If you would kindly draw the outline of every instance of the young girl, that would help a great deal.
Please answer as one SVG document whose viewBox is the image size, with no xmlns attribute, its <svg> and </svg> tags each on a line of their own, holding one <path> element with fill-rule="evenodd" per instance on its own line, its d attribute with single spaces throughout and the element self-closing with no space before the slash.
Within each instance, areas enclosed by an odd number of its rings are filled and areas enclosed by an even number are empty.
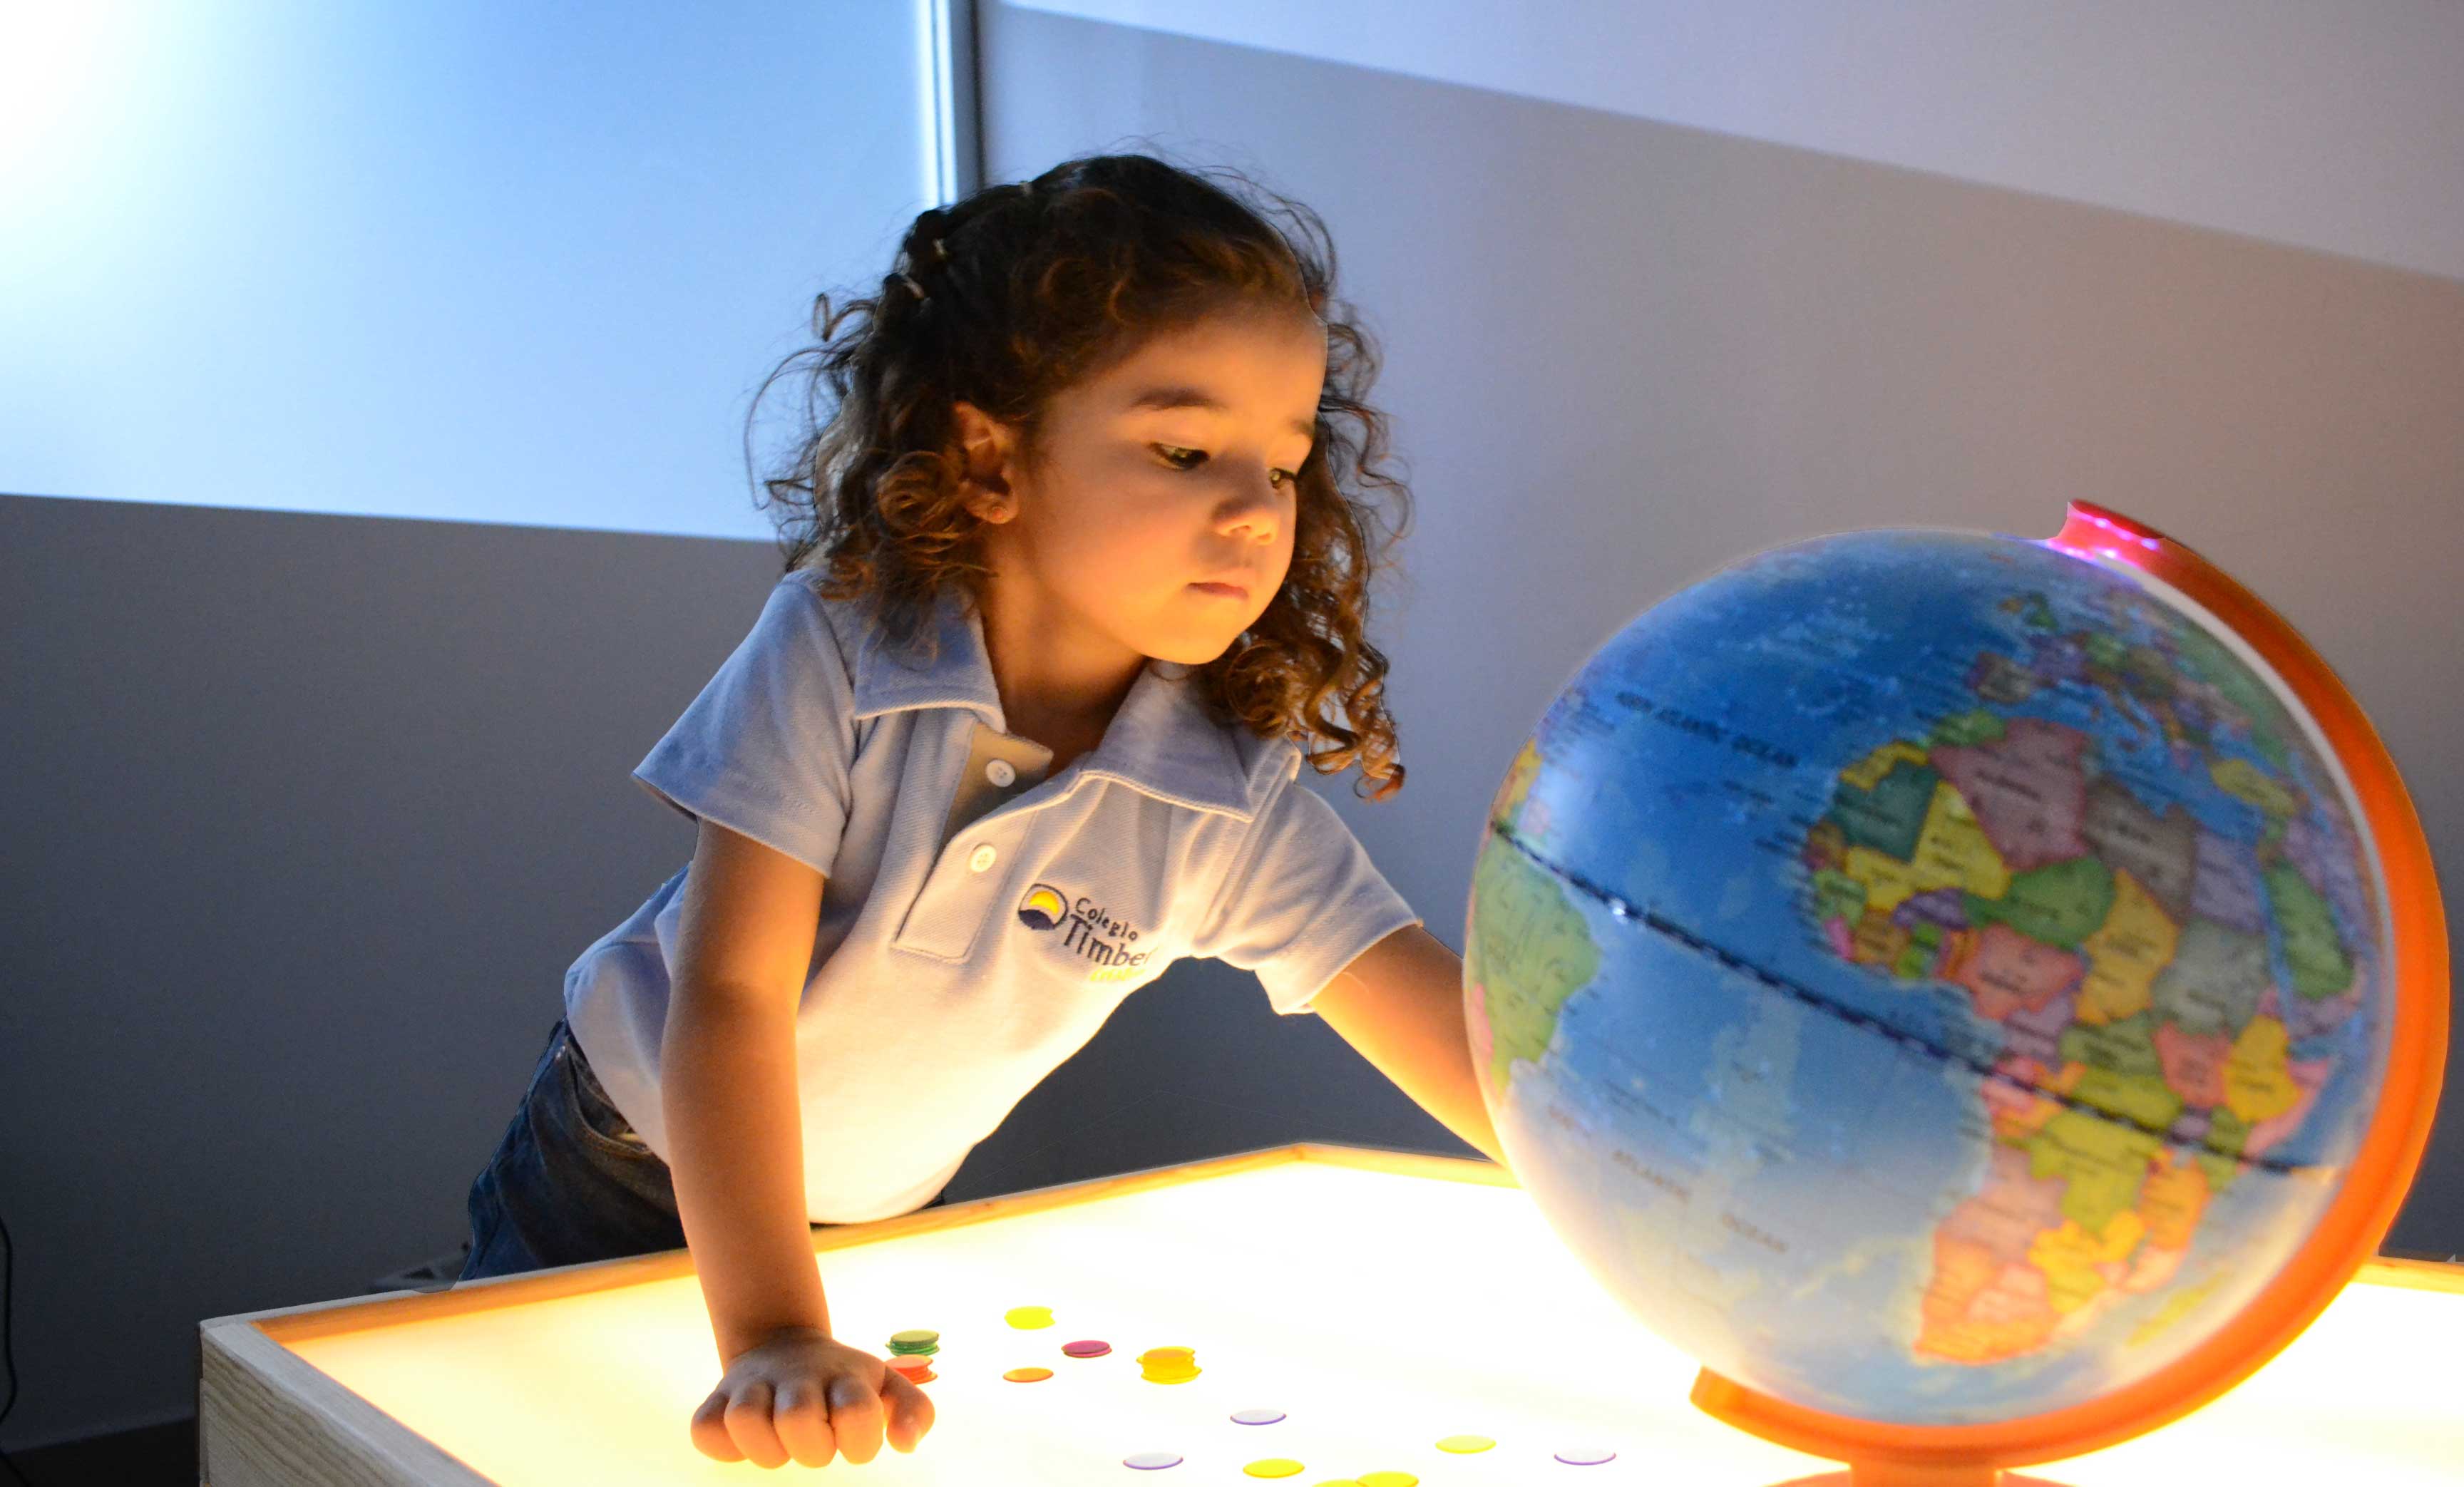
<svg viewBox="0 0 2464 1487">
<path fill-rule="evenodd" d="M 1085 158 L 917 218 L 862 328 L 841 341 L 825 295 L 815 319 L 837 412 L 767 489 L 789 511 L 786 569 L 743 642 L 633 774 L 698 825 L 693 859 L 567 972 L 564 1010 L 497 1152 L 472 1187 L 466 1279 L 690 1245 L 723 1371 L 690 1428 L 706 1455 L 771 1467 L 913 1451 L 934 1419 L 923 1390 L 832 1331 L 806 1225 L 870 1221 L 925 1207 L 1020 1099 L 1176 958 L 1213 955 L 1258 973 L 1277 1013 L 1317 1012 L 1452 1130 L 1497 1155 L 1464 1035 L 1459 962 L 1380 876 L 1336 814 L 1295 776 L 1358 764 L 1381 799 L 1402 785 L 1378 651 L 1362 635 L 1375 513 L 1345 488 L 1352 477 L 1409 495 L 1374 470 L 1383 422 L 1358 400 L 1375 367 L 1361 333 L 1323 316 L 1331 271 L 1209 179 L 1140 154 Z"/>
</svg>

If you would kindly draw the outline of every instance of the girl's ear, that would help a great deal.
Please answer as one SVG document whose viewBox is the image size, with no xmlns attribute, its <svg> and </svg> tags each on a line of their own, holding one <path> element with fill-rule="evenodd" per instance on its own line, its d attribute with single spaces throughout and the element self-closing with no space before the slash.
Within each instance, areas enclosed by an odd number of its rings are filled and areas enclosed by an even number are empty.
<svg viewBox="0 0 2464 1487">
<path fill-rule="evenodd" d="M 1001 475 L 1007 444 L 996 423 L 972 405 L 960 399 L 952 407 L 967 463 L 966 482 L 971 491 L 963 499 L 964 508 L 983 521 L 999 523 L 1013 519 L 1016 504 Z"/>
</svg>

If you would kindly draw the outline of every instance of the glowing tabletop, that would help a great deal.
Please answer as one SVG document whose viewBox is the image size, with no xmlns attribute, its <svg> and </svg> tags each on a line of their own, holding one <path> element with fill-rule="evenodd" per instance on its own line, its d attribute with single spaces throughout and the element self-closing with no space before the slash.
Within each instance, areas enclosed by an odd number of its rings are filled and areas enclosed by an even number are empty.
<svg viewBox="0 0 2464 1487">
<path fill-rule="evenodd" d="M 868 1484 L 1238 1483 L 1254 1462 L 1299 1462 L 1285 1480 L 1455 1487 L 1770 1484 L 1836 1468 L 1720 1425 L 1687 1403 L 1697 1366 L 1630 1318 L 1562 1246 L 1511 1177 L 1485 1162 L 1309 1144 L 1004 1196 L 813 1233 L 837 1336 L 886 1356 L 895 1332 L 935 1330 L 935 1426 L 916 1451 L 817 1470 Z M 742 1484 L 779 1475 L 700 1456 L 686 1423 L 720 1371 L 691 1257 L 681 1251 L 459 1285 L 219 1319 L 201 1324 L 202 1471 L 214 1487 L 280 1483 Z M 2210 1480 L 2365 1481 L 2379 1487 L 2464 1482 L 2464 1404 L 2445 1356 L 2464 1325 L 2464 1267 L 2374 1262 L 2285 1353 L 2222 1400 L 2151 1435 L 2033 1472 L 2074 1487 L 2123 1487 Z M 1199 1375 L 1178 1385 L 1147 1381 L 1139 1354 L 1189 1347 Z M 1049 1307 L 1050 1326 L 1012 1325 L 1021 1307 Z M 1103 1357 L 1064 1355 L 1080 1339 L 1110 1343 Z M 1004 1379 L 1021 1367 L 1052 1370 L 1037 1383 Z M 1263 1425 L 1233 1420 L 1250 1410 L 1282 1416 Z M 1127 1463 L 1176 1456 L 1162 1471 Z"/>
</svg>

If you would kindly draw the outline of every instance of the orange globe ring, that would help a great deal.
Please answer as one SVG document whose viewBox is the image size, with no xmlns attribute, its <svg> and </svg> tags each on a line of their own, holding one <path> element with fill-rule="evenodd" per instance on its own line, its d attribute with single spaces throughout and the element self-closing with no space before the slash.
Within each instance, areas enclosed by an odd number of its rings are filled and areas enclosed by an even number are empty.
<svg viewBox="0 0 2464 1487">
<path fill-rule="evenodd" d="M 2449 1019 L 2449 947 L 2433 862 L 2408 792 L 2373 726 L 2339 679 L 2291 624 L 2223 571 L 2146 525 L 2090 503 L 2073 501 L 2063 529 L 2048 545 L 2085 559 L 2140 568 L 2216 615 L 2267 661 L 2323 733 L 2349 777 L 2378 851 L 2387 887 L 2394 1006 L 2387 1066 L 2377 1109 L 2347 1174 L 2306 1242 L 2247 1307 L 2183 1357 L 2134 1384 L 2076 1407 L 1981 1426 L 1919 1426 L 1871 1421 L 1796 1406 L 1703 1369 L 1690 1397 L 1699 1408 L 1726 1423 L 1777 1444 L 1859 1466 L 1859 1487 L 1899 1475 L 1912 1481 L 1991 1480 L 1992 1471 L 2079 1455 L 2154 1430 L 2214 1400 L 2275 1357 L 2319 1316 L 2378 1248 L 2411 1183 L 2431 1129 L 2444 1069 Z"/>
</svg>

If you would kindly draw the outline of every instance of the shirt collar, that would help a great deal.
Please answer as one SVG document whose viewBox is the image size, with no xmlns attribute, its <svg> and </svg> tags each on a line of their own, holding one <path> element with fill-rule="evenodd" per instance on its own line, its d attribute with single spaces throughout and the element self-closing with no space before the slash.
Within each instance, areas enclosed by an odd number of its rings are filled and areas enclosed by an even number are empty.
<svg viewBox="0 0 2464 1487">
<path fill-rule="evenodd" d="M 1117 780 L 1157 799 L 1250 820 L 1278 773 L 1295 773 L 1299 751 L 1288 744 L 1242 749 L 1226 728 L 1210 719 L 1188 666 L 1150 659 L 1118 707 L 1098 746 L 1075 763 L 1088 776 Z M 945 707 L 968 708 L 998 732 L 1008 733 L 978 613 L 960 590 L 943 589 L 928 625 L 939 643 L 933 661 L 892 652 L 879 625 L 868 625 L 858 646 L 851 677 L 856 719 L 900 711 Z"/>
</svg>

